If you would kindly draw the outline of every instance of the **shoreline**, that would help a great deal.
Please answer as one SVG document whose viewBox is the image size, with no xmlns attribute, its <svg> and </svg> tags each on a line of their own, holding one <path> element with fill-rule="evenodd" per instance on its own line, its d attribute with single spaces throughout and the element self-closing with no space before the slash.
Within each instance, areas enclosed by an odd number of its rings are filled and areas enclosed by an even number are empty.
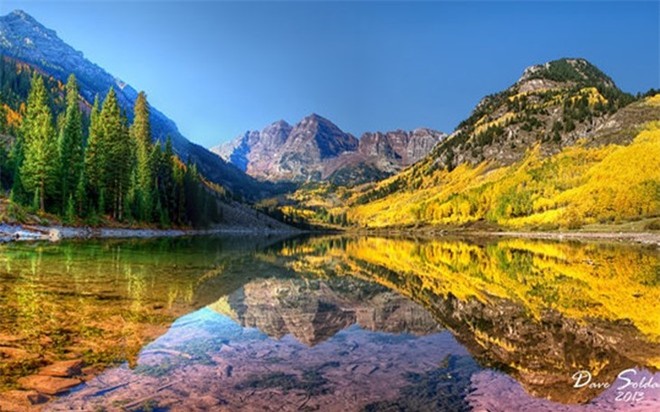
<svg viewBox="0 0 660 412">
<path fill-rule="evenodd" d="M 303 233 L 302 231 L 295 229 L 290 230 L 261 228 L 239 227 L 219 227 L 208 229 L 151 229 L 129 228 L 103 228 L 56 226 L 21 225 L 0 224 L 0 243 L 5 243 L 21 241 L 46 241 L 57 242 L 61 240 L 72 239 L 144 239 L 191 236 L 202 236 L 219 234 L 234 235 L 257 235 L 288 234 L 293 235 Z"/>
<path fill-rule="evenodd" d="M 459 230 L 399 229 L 349 230 L 329 233 L 324 231 L 306 231 L 298 229 L 279 229 L 233 226 L 219 227 L 207 229 L 167 229 L 87 227 L 52 226 L 9 224 L 0 223 L 0 243 L 5 243 L 19 241 L 48 241 L 55 242 L 68 239 L 144 239 L 172 237 L 220 235 L 291 235 L 308 234 L 315 235 L 334 234 L 384 236 L 412 236 L 424 238 L 435 238 L 463 236 L 468 237 L 510 237 L 564 241 L 569 240 L 597 240 L 615 242 L 621 242 L 660 246 L 660 232 L 585 231 L 549 232 L 540 232 L 472 230 Z"/>
<path fill-rule="evenodd" d="M 638 243 L 648 245 L 655 245 L 660 247 L 660 233 L 646 232 L 524 232 L 505 231 L 501 232 L 472 232 L 473 235 L 484 236 L 515 237 L 524 238 L 554 240 L 604 240 L 609 241 Z"/>
<path fill-rule="evenodd" d="M 545 232 L 541 231 L 531 232 L 520 231 L 474 230 L 461 230 L 457 229 L 449 230 L 437 230 L 425 228 L 417 229 L 381 229 L 348 231 L 344 233 L 359 235 L 386 236 L 410 236 L 427 239 L 450 237 L 509 237 L 564 241 L 568 240 L 583 241 L 600 241 L 634 243 L 646 245 L 652 245 L 660 247 L 660 232 L 645 232 L 633 231 L 629 232 L 617 231 L 587 231 Z"/>
</svg>

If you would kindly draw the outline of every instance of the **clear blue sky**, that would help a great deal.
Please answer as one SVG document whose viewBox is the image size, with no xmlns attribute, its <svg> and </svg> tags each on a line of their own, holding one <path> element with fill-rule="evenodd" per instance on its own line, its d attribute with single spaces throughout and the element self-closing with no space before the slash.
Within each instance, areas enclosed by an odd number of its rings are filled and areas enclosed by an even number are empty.
<svg viewBox="0 0 660 412">
<path fill-rule="evenodd" d="M 220 2 L 146 1 L 142 2 L 12 1 L 0 1 L 0 13 L 5 14 L 18 7 L 25 10 L 94 62 L 138 89 L 147 91 L 151 103 L 175 121 L 187 138 L 209 147 L 249 129 L 258 129 L 281 118 L 293 123 L 313 111 L 329 118 L 343 129 L 357 135 L 370 130 L 410 129 L 423 126 L 450 132 L 485 94 L 496 92 L 512 84 L 529 65 L 563 57 L 584 57 L 601 68 L 623 89 L 632 93 L 660 87 L 660 9 L 658 1 L 502 2 L 327 2 Z"/>
</svg>

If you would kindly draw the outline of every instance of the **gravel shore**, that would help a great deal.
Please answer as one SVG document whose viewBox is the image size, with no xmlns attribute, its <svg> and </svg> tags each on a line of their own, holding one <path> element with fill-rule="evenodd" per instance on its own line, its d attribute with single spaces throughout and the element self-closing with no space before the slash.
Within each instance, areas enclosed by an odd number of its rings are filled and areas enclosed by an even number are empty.
<svg viewBox="0 0 660 412">
<path fill-rule="evenodd" d="M 23 241 L 35 241 L 39 240 L 58 241 L 64 239 L 120 238 L 148 238 L 194 236 L 221 234 L 272 234 L 297 233 L 297 230 L 264 229 L 237 227 L 220 227 L 202 230 L 160 229 L 101 228 L 55 226 L 51 227 L 42 226 L 14 225 L 0 224 L 0 242 Z"/>
<path fill-rule="evenodd" d="M 296 229 L 242 227 L 227 226 L 201 230 L 187 229 L 144 229 L 47 226 L 13 225 L 0 224 L 0 243 L 14 241 L 32 241 L 41 240 L 58 241 L 64 239 L 121 238 L 147 238 L 193 236 L 220 234 L 234 235 L 249 234 L 289 234 L 302 233 Z M 561 240 L 599 240 L 615 242 L 626 242 L 660 246 L 660 233 L 644 232 L 525 232 L 505 231 L 501 232 L 491 231 L 440 232 L 436 233 L 422 231 L 421 233 L 414 231 L 403 231 L 385 232 L 391 235 L 396 234 L 415 234 L 427 237 L 442 237 L 448 234 L 455 236 L 512 237 L 536 239 Z M 384 234 L 381 232 L 374 232 L 374 235 Z"/>
<path fill-rule="evenodd" d="M 493 236 L 516 237 L 539 239 L 562 240 L 598 240 L 639 243 L 660 246 L 660 233 L 640 232 L 477 232 L 476 235 Z"/>
</svg>

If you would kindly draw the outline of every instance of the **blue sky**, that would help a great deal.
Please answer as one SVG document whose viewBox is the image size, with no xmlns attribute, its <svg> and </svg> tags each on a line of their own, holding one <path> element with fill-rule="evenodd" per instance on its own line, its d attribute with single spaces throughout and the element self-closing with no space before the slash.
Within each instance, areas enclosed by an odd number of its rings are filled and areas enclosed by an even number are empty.
<svg viewBox="0 0 660 412">
<path fill-rule="evenodd" d="M 502 90 L 515 82 L 526 66 L 562 57 L 585 57 L 611 76 L 624 91 L 637 92 L 660 87 L 660 3 L 656 1 L 502 2 L 290 2 L 148 1 L 138 2 L 64 1 L 0 1 L 1 15 L 21 7 L 90 59 L 137 89 L 146 91 L 152 104 L 174 120 L 186 137 L 207 147 L 223 142 L 248 129 L 258 129 L 280 118 L 294 123 L 312 111 L 333 120 L 341 128 L 358 136 L 365 131 L 429 127 L 449 132 L 466 116 L 484 95 Z"/>
</svg>

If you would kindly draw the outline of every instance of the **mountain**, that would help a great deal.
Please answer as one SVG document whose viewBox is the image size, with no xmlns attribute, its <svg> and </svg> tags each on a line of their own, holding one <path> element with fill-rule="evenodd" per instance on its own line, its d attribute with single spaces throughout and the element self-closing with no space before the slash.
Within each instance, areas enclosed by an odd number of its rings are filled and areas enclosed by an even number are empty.
<svg viewBox="0 0 660 412">
<path fill-rule="evenodd" d="M 484 97 L 469 117 L 463 121 L 447 140 L 431 154 L 436 165 L 451 168 L 463 162 L 475 164 L 486 159 L 504 164 L 509 164 L 521 159 L 528 148 L 540 142 L 548 152 L 556 152 L 559 148 L 573 144 L 580 138 L 595 131 L 606 122 L 608 116 L 633 101 L 632 97 L 618 89 L 612 80 L 595 66 L 583 59 L 561 59 L 540 65 L 528 67 L 516 83 L 504 91 Z"/>
<path fill-rule="evenodd" d="M 445 137 L 443 133 L 428 129 L 418 129 L 408 132 L 399 130 L 385 133 L 366 133 L 358 140 L 352 135 L 344 132 L 331 121 L 316 114 L 311 114 L 293 126 L 282 120 L 276 122 L 259 131 L 249 131 L 228 143 L 211 148 L 214 153 L 243 170 L 249 175 L 261 180 L 306 182 L 327 180 L 339 184 L 354 184 L 377 180 L 387 177 L 412 164 L 426 155 L 435 145 Z"/>
<path fill-rule="evenodd" d="M 613 80 L 585 59 L 559 59 L 527 68 L 520 79 L 504 91 L 485 97 L 451 135 L 438 144 L 425 158 L 397 175 L 347 195 L 345 211 L 349 223 L 374 227 L 432 225 L 468 225 L 480 222 L 500 227 L 531 229 L 577 228 L 586 225 L 649 219 L 660 214 L 660 118 L 660 107 L 657 96 L 638 99 L 618 89 Z"/>
<path fill-rule="evenodd" d="M 331 158 L 335 158 L 345 152 L 356 150 L 358 142 L 353 136 L 342 131 L 330 121 L 313 113 L 292 127 L 284 121 L 276 122 L 266 127 L 260 132 L 247 132 L 223 148 L 213 148 L 212 151 L 224 155 L 226 160 L 242 168 L 250 175 L 265 180 L 284 180 L 295 181 L 318 180 L 324 177 L 324 162 Z M 237 148 L 230 152 L 232 146 Z"/>
<path fill-rule="evenodd" d="M 113 76 L 97 65 L 87 60 L 81 52 L 74 49 L 58 37 L 55 31 L 45 27 L 24 11 L 16 10 L 0 18 L 0 54 L 28 64 L 64 83 L 71 72 L 75 74 L 80 85 L 80 93 L 87 102 L 92 103 L 96 94 L 103 98 L 111 87 L 115 88 L 119 102 L 125 111 L 131 116 L 137 93 L 135 89 L 128 84 Z M 197 164 L 200 171 L 210 180 L 220 184 L 235 193 L 248 198 L 254 198 L 268 192 L 273 188 L 261 184 L 201 146 L 188 141 L 179 131 L 175 123 L 157 109 L 151 107 L 151 121 L 154 138 L 163 141 L 170 135 L 176 153 L 183 160 L 190 159 Z"/>
</svg>

